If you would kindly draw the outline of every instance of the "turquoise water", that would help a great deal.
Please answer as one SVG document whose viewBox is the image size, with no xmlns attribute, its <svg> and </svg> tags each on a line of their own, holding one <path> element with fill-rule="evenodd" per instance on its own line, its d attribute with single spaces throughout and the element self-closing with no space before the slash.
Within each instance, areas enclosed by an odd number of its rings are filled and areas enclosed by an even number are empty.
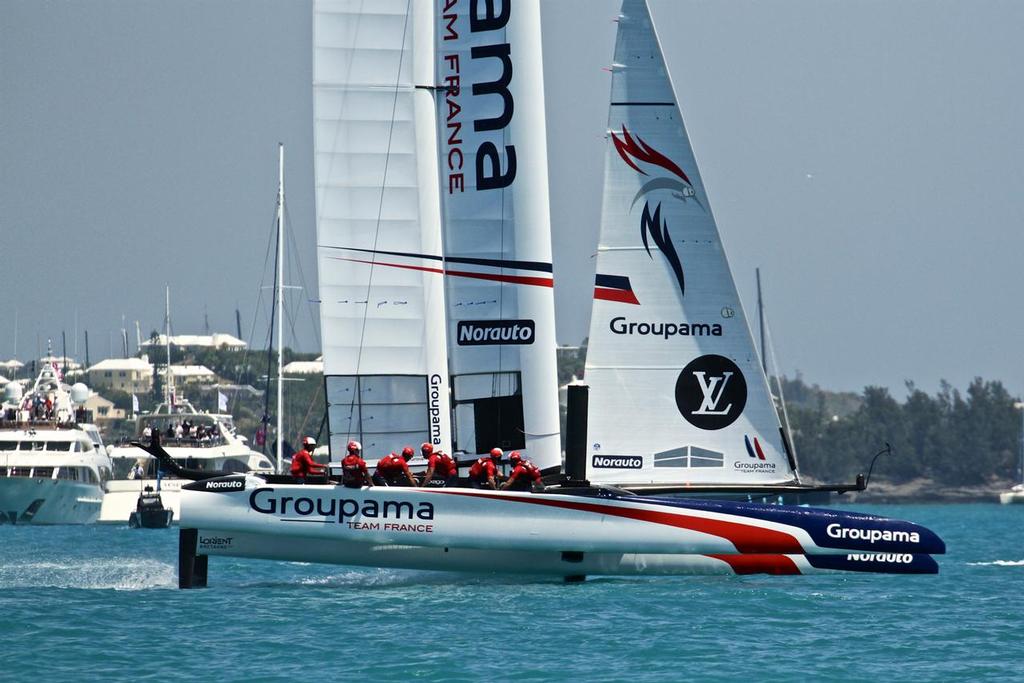
<svg viewBox="0 0 1024 683">
<path fill-rule="evenodd" d="M 963 680 L 1024 678 L 1024 506 L 842 506 L 920 522 L 940 533 L 949 545 L 938 576 L 833 575 L 801 577 L 707 577 L 595 579 L 576 586 L 548 580 L 484 577 L 213 558 L 210 563 L 210 589 L 189 591 L 176 590 L 177 531 L 97 527 L 0 527 L 0 680 L 292 680 L 584 680 L 588 681 L 767 680 Z"/>
</svg>

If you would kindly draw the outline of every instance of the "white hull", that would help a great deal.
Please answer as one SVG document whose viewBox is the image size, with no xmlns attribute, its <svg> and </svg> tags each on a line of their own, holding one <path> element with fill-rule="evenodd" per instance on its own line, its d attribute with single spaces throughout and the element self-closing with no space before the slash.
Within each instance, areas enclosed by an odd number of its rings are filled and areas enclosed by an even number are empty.
<svg viewBox="0 0 1024 683">
<path fill-rule="evenodd" d="M 76 481 L 21 477 L 0 478 L 0 523 L 31 524 L 90 524 L 96 522 L 99 516 L 103 495 L 100 485 Z"/>
<path fill-rule="evenodd" d="M 1024 504 L 1024 491 L 1009 491 L 1000 493 L 1000 504 Z"/>
<path fill-rule="evenodd" d="M 131 513 L 135 512 L 139 495 L 146 485 L 157 491 L 157 483 L 155 479 L 144 480 L 114 480 L 107 482 L 101 510 L 97 522 L 104 524 L 127 524 Z M 164 507 L 173 511 L 172 524 L 177 524 L 180 514 L 180 495 L 182 485 L 190 482 L 177 479 L 162 479 L 159 491 Z"/>
<path fill-rule="evenodd" d="M 228 534 L 215 530 L 199 529 L 198 534 L 198 551 L 211 557 L 228 556 L 366 567 L 474 573 L 568 577 L 576 576 L 693 575 L 773 574 L 784 575 L 830 573 L 841 570 L 815 567 L 805 555 L 741 555 L 723 556 L 666 554 L 589 553 L 577 558 L 569 558 L 556 551 L 534 552 L 362 544 L 339 541 L 319 541 L 312 543 L 304 539 L 291 537 L 268 537 L 262 534 L 233 533 Z M 873 571 L 878 564 L 865 556 L 847 555 L 847 571 Z M 860 569 L 852 566 L 857 560 L 861 563 Z M 910 562 L 911 555 L 904 555 L 905 562 Z"/>
<path fill-rule="evenodd" d="M 924 527 L 904 522 L 831 510 L 710 501 L 690 501 L 621 496 L 609 491 L 579 495 L 482 491 L 473 489 L 349 488 L 333 485 L 269 484 L 258 476 L 221 478 L 192 483 L 181 492 L 181 525 L 184 531 L 198 529 L 195 551 L 198 555 L 225 555 L 269 559 L 431 570 L 562 575 L 695 574 L 748 573 L 796 574 L 827 569 L 933 574 L 938 568 L 927 554 L 944 552 L 944 543 Z"/>
</svg>

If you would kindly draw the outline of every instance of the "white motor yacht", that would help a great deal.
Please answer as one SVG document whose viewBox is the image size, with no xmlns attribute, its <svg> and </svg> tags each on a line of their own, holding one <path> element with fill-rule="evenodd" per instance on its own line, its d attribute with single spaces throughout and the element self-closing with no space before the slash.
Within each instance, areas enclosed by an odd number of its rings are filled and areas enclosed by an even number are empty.
<svg viewBox="0 0 1024 683">
<path fill-rule="evenodd" d="M 151 413 L 139 416 L 136 422 L 136 441 L 148 443 L 156 431 L 160 434 L 160 443 L 177 463 L 188 469 L 237 472 L 272 471 L 274 467 L 267 456 L 250 448 L 246 439 L 237 433 L 231 415 L 200 412 L 186 399 L 178 399 L 173 402 L 162 403 Z M 111 447 L 110 452 L 114 465 L 115 478 L 107 482 L 99 522 L 125 524 L 136 509 L 139 496 L 147 486 L 161 493 L 164 506 L 174 511 L 174 520 L 179 518 L 179 494 L 182 481 L 165 474 L 158 476 L 157 462 L 142 450 L 129 444 Z"/>
<path fill-rule="evenodd" d="M 1013 486 L 1009 491 L 1007 491 L 1000 493 L 1000 502 L 1003 504 L 1024 504 L 1024 483 Z"/>
<path fill-rule="evenodd" d="M 103 485 L 112 475 L 112 464 L 95 426 L 83 423 L 87 416 L 80 405 L 90 394 L 84 384 L 67 385 L 62 383 L 59 368 L 48 364 L 41 371 L 30 391 L 22 397 L 20 384 L 13 382 L 7 384 L 0 428 L 0 524 L 90 524 L 98 519 L 104 493 Z"/>
</svg>

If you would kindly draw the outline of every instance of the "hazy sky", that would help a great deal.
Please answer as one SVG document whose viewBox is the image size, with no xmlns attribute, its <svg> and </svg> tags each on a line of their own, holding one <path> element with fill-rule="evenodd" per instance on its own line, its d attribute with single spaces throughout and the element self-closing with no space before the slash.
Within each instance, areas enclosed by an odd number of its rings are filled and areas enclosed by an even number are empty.
<svg viewBox="0 0 1024 683">
<path fill-rule="evenodd" d="M 1024 2 L 685 1 L 651 0 L 652 10 L 716 217 L 743 297 L 753 305 L 754 268 L 761 265 L 775 344 L 783 370 L 836 390 L 880 384 L 899 390 L 907 378 L 932 391 L 942 377 L 962 388 L 973 376 L 1005 380 L 1013 393 L 1024 392 L 1024 312 L 1018 302 L 1022 255 L 1024 91 L 1022 85 Z M 234 331 L 234 308 L 239 305 L 247 338 L 269 269 L 264 267 L 275 207 L 277 141 L 285 142 L 290 224 L 310 291 L 292 298 L 315 298 L 309 1 L 80 1 L 0 0 L 0 255 L 4 270 L 0 312 L 0 359 L 14 353 L 14 317 L 18 318 L 17 356 L 34 356 L 37 340 L 75 329 L 89 329 L 92 361 L 107 355 L 115 329 L 140 319 L 144 334 L 162 324 L 164 282 L 170 282 L 175 331 L 202 332 L 205 310 L 214 330 Z M 559 341 L 572 345 L 586 335 L 599 214 L 610 63 L 618 3 L 614 0 L 544 0 L 542 8 Z M 295 327 L 306 349 L 315 345 L 308 309 Z M 266 336 L 263 317 L 256 321 L 258 345 Z"/>
</svg>

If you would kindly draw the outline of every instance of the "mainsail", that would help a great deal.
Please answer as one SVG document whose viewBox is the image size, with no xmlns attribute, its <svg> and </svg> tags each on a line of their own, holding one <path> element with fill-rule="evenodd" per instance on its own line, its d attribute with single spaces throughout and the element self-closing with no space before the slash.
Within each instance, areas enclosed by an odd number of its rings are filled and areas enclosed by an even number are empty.
<svg viewBox="0 0 1024 683">
<path fill-rule="evenodd" d="M 764 373 L 761 368 L 645 0 L 624 0 L 619 20 L 612 75 L 602 216 L 593 307 L 585 374 L 590 385 L 587 474 L 590 481 L 628 485 L 681 485 L 690 484 L 753 485 L 792 482 L 796 479 Z"/>
<path fill-rule="evenodd" d="M 406 445 L 429 441 L 446 451 L 451 448 L 443 282 L 437 267 L 442 255 L 436 156 L 434 92 L 416 86 L 434 83 L 433 15 L 429 3 L 391 0 L 357 3 L 341 0 L 316 0 L 314 7 L 314 132 L 318 255 L 325 378 L 331 453 L 343 453 L 347 440 L 360 440 L 367 454 L 377 457 Z M 425 266 L 423 254 L 435 258 Z"/>
<path fill-rule="evenodd" d="M 445 0 L 437 16 L 437 62 L 441 193 L 446 263 L 446 293 L 455 449 L 467 453 L 482 453 L 494 446 L 523 449 L 541 469 L 561 465 L 556 375 L 554 314 L 539 5 L 537 0 L 493 3 L 470 0 Z"/>
<path fill-rule="evenodd" d="M 348 439 L 359 439 L 370 456 L 423 440 L 445 449 L 473 455 L 496 447 L 524 449 L 541 469 L 560 466 L 560 454 L 539 9 L 537 0 L 495 3 L 464 0 L 377 0 L 372 3 L 318 0 L 314 4 L 314 85 L 318 258 L 331 452 L 339 453 Z"/>
</svg>

